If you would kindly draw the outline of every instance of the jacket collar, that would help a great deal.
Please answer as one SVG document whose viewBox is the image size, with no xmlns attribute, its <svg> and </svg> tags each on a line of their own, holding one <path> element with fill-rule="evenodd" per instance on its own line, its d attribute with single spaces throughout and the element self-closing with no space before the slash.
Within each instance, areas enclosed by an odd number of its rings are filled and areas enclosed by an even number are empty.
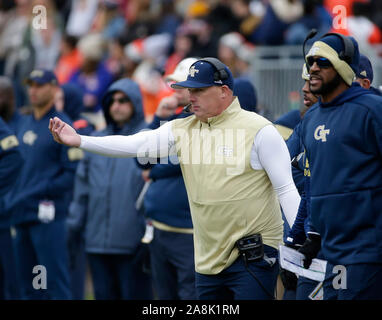
<svg viewBox="0 0 382 320">
<path fill-rule="evenodd" d="M 351 86 L 346 90 L 336 97 L 331 101 L 327 103 L 323 103 L 320 98 L 319 101 L 319 107 L 325 108 L 338 106 L 342 105 L 346 102 L 355 98 L 356 97 L 366 94 L 371 94 L 371 91 L 366 89 L 362 88 L 359 83 L 355 82 L 353 82 Z"/>
<path fill-rule="evenodd" d="M 220 114 L 216 116 L 208 118 L 207 121 L 207 125 L 211 126 L 212 125 L 216 125 L 222 122 L 231 117 L 232 117 L 233 114 L 238 113 L 241 109 L 241 108 L 238 97 L 235 97 L 231 104 Z"/>
</svg>

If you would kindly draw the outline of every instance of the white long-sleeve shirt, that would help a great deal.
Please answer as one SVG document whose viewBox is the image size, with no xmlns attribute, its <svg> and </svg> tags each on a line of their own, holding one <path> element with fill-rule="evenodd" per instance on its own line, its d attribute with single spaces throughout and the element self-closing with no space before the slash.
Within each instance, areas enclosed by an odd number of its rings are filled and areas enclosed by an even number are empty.
<svg viewBox="0 0 382 320">
<path fill-rule="evenodd" d="M 292 226 L 295 219 L 300 201 L 300 197 L 296 188 L 292 177 L 289 152 L 285 143 L 275 127 L 271 125 L 267 125 L 260 130 L 255 137 L 252 147 L 250 161 L 251 167 L 255 170 L 265 170 L 277 195 L 281 206 L 289 225 Z M 168 122 L 156 129 L 148 131 L 143 131 L 133 135 L 127 136 L 119 136 L 119 135 L 100 137 L 86 136 L 81 136 L 81 143 L 80 148 L 95 153 L 108 156 L 119 157 L 134 157 L 141 156 L 157 158 L 157 155 L 164 157 L 176 155 L 175 140 L 172 130 L 172 123 Z"/>
</svg>

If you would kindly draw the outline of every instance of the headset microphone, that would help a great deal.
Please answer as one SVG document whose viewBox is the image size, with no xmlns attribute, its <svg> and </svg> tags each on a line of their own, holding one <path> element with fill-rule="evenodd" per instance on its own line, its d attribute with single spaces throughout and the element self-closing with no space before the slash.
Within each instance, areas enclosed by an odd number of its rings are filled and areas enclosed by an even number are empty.
<svg viewBox="0 0 382 320">
<path fill-rule="evenodd" d="M 305 46 L 307 41 L 312 38 L 316 35 L 318 31 L 316 29 L 312 29 L 306 37 L 303 43 L 303 57 L 306 64 L 306 67 L 309 73 L 309 70 L 310 68 L 306 60 Z"/>
<path fill-rule="evenodd" d="M 183 112 L 189 113 L 192 111 L 190 109 L 192 105 L 192 103 L 187 104 L 183 109 Z"/>
</svg>

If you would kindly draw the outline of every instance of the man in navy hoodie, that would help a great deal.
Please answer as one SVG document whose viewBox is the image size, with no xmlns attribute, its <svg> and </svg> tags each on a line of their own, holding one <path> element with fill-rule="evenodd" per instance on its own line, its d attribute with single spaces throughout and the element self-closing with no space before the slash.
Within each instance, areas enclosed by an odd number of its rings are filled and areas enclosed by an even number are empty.
<svg viewBox="0 0 382 320">
<path fill-rule="evenodd" d="M 71 299 L 66 241 L 65 218 L 71 195 L 75 170 L 79 159 L 84 153 L 78 149 L 57 145 L 50 136 L 47 128 L 50 117 L 58 115 L 70 121 L 68 117 L 62 113 L 56 111 L 54 104 L 54 97 L 57 86 L 57 80 L 53 72 L 39 69 L 32 71 L 27 80 L 29 98 L 32 109 L 32 114 L 27 116 L 20 125 L 17 135 L 25 162 L 9 198 L 7 205 L 11 213 L 11 221 L 16 231 L 15 244 L 16 266 L 21 288 L 21 299 Z"/>
<path fill-rule="evenodd" d="M 310 70 L 310 86 L 311 92 L 320 96 L 319 102 L 308 110 L 301 124 L 301 135 L 309 165 L 310 175 L 310 224 L 311 230 L 306 241 L 299 251 L 305 255 L 304 267 L 308 267 L 320 249 L 324 259 L 328 261 L 324 285 L 324 299 L 382 299 L 382 215 L 382 98 L 363 88 L 354 81 L 359 66 L 359 51 L 357 42 L 352 37 L 343 37 L 337 34 L 327 34 L 314 43 L 306 57 Z"/>
</svg>

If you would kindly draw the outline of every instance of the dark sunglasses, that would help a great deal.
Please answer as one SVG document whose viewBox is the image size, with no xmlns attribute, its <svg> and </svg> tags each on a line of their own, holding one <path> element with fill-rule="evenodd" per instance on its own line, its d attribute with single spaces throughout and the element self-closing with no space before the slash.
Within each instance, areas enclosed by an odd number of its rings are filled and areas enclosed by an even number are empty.
<svg viewBox="0 0 382 320">
<path fill-rule="evenodd" d="M 311 56 L 307 58 L 307 62 L 310 68 L 311 67 L 312 67 L 315 62 L 316 62 L 319 67 L 322 68 L 328 68 L 332 66 L 331 62 L 326 58 L 323 57 L 315 58 L 312 56 Z"/>
<path fill-rule="evenodd" d="M 125 103 L 130 102 L 130 99 L 126 97 L 122 97 L 117 99 L 111 98 L 110 103 L 111 104 L 115 103 L 113 102 L 119 102 L 117 103 L 121 104 Z"/>
</svg>

